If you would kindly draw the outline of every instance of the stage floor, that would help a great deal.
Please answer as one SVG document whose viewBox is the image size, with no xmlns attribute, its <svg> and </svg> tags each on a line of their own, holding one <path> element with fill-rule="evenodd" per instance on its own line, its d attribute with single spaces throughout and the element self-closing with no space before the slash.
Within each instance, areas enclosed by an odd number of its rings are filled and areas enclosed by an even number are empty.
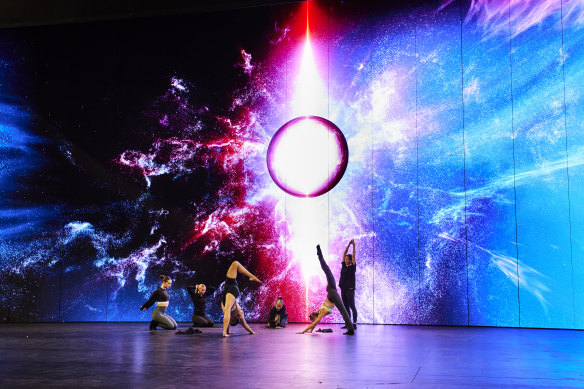
<svg viewBox="0 0 584 389">
<path fill-rule="evenodd" d="M 148 323 L 53 323 L 49 324 L 0 324 L 0 387 L 99 387 L 144 388 L 196 387 L 203 388 L 357 388 L 410 387 L 446 388 L 489 387 L 508 388 L 549 387 L 584 387 L 584 331 L 484 328 L 359 325 L 355 337 L 343 336 L 339 325 L 324 325 L 319 328 L 332 328 L 334 333 L 295 334 L 305 326 L 293 323 L 284 329 L 266 329 L 263 324 L 251 324 L 256 335 L 247 335 L 240 325 L 235 327 L 236 335 L 223 339 L 218 323 L 213 329 L 202 329 L 203 334 L 175 335 L 174 331 L 148 331 Z M 189 324 L 180 324 L 183 331 Z"/>
</svg>

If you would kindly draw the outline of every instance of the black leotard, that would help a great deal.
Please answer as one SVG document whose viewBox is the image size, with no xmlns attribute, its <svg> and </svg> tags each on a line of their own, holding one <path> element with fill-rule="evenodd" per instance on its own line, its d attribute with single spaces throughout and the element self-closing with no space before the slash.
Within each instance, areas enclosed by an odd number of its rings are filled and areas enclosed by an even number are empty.
<svg viewBox="0 0 584 389">
<path fill-rule="evenodd" d="M 240 293 L 238 287 L 237 280 L 234 278 L 226 277 L 224 289 L 222 296 L 222 302 L 225 306 L 226 296 L 228 293 L 233 295 L 236 299 L 238 297 Z"/>
</svg>

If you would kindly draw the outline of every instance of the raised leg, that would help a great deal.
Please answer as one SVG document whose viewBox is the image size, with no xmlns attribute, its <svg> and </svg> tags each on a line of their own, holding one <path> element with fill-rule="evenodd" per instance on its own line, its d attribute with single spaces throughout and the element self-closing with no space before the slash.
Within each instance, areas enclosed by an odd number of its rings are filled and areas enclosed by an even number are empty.
<svg viewBox="0 0 584 389">
<path fill-rule="evenodd" d="M 350 308 L 349 303 L 348 290 L 346 289 L 342 289 L 341 287 L 341 291 L 340 294 L 343 304 L 343 305 L 349 314 L 350 314 Z"/>
<path fill-rule="evenodd" d="M 342 316 L 346 326 L 348 330 L 347 333 L 352 335 L 354 332 L 354 328 L 351 319 L 344 306 L 340 297 L 336 291 L 328 291 L 327 297 L 330 301 L 334 303 L 339 310 Z"/>
<path fill-rule="evenodd" d="M 327 279 L 327 289 L 332 288 L 336 288 L 335 281 L 334 277 L 330 269 L 326 263 L 322 254 L 320 247 L 320 245 L 317 245 L 317 255 L 322 269 Z"/>
<path fill-rule="evenodd" d="M 261 281 L 251 273 L 242 265 L 237 261 L 234 261 L 230 266 L 227 272 L 227 277 L 232 278 L 236 278 L 238 273 L 240 273 L 248 277 L 251 281 L 255 281 L 261 283 Z"/>
</svg>

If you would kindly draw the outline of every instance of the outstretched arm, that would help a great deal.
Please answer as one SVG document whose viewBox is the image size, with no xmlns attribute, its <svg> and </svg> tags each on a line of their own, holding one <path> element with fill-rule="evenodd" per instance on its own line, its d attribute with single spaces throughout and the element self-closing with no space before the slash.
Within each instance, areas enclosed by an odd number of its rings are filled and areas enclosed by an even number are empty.
<svg viewBox="0 0 584 389">
<path fill-rule="evenodd" d="M 307 326 L 303 331 L 297 333 L 299 334 L 303 334 L 307 332 L 312 333 L 312 331 L 316 326 L 322 319 L 325 315 L 327 313 L 323 312 L 320 312 L 319 310 L 319 314 L 312 323 Z"/>
<path fill-rule="evenodd" d="M 238 309 L 238 314 L 241 321 L 242 326 L 251 334 L 255 334 L 254 332 L 249 326 L 245 319 L 243 312 L 239 306 L 238 305 L 237 311 Z"/>
<path fill-rule="evenodd" d="M 152 294 L 148 300 L 148 301 L 143 304 L 140 308 L 140 310 L 145 310 L 151 307 L 156 301 L 157 295 L 157 291 L 156 291 L 152 293 Z"/>
<path fill-rule="evenodd" d="M 346 247 L 346 248 L 343 255 L 342 259 L 343 261 L 345 257 L 348 253 L 349 249 L 350 248 L 353 241 L 351 240 Z"/>
<path fill-rule="evenodd" d="M 354 265 L 356 264 L 355 255 L 355 244 L 354 239 L 351 239 L 346 248 L 343 255 L 342 259 L 344 260 L 345 257 L 348 253 L 350 247 L 353 246 L 352 255 L 352 264 Z"/>
<path fill-rule="evenodd" d="M 240 320 L 243 327 L 251 334 L 255 334 L 253 331 L 249 326 L 245 319 L 243 311 L 236 301 L 230 315 L 236 317 Z M 233 333 L 229 330 L 229 326 L 227 326 L 227 334 L 231 334 Z M 222 308 L 224 311 L 225 307 L 222 303 Z"/>
</svg>

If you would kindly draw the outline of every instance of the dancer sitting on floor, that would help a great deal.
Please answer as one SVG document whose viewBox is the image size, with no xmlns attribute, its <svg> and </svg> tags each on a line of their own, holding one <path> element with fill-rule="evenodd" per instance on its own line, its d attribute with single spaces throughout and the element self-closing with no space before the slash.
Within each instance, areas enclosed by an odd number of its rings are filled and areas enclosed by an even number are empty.
<svg viewBox="0 0 584 389">
<path fill-rule="evenodd" d="M 224 314 L 223 321 L 223 337 L 228 336 L 228 328 L 230 324 L 231 314 L 235 305 L 235 310 L 239 309 L 238 317 L 242 322 L 243 327 L 251 334 L 255 334 L 254 333 L 245 321 L 241 307 L 237 304 L 236 299 L 239 295 L 239 290 L 236 278 L 238 273 L 244 274 L 246 276 L 252 281 L 260 283 L 262 282 L 252 274 L 242 265 L 238 261 L 234 261 L 230 266 L 227 272 L 226 277 L 222 299 L 222 309 Z"/>
<path fill-rule="evenodd" d="M 154 291 L 148 301 L 141 306 L 139 310 L 146 310 L 156 302 L 158 303 L 152 314 L 152 320 L 150 324 L 150 330 L 155 330 L 157 326 L 159 326 L 167 330 L 173 330 L 177 328 L 177 324 L 174 319 L 165 313 L 169 303 L 169 296 L 167 289 L 172 285 L 172 279 L 169 277 L 164 275 L 160 275 L 161 282 L 161 286 Z"/>
<path fill-rule="evenodd" d="M 330 314 L 335 306 L 338 308 L 343 318 L 348 331 L 342 334 L 347 335 L 354 335 L 354 330 L 353 325 L 337 291 L 334 277 L 330 269 L 324 259 L 319 245 L 317 245 L 317 254 L 321 267 L 325 274 L 327 279 L 327 296 L 317 312 L 312 312 L 309 317 L 312 323 L 307 326 L 304 330 L 297 333 L 302 334 L 307 332 L 311 333 L 316 326 L 322 319 L 326 315 Z"/>
<path fill-rule="evenodd" d="M 353 321 L 353 325 L 356 330 L 357 326 L 356 324 L 357 320 L 357 312 L 355 304 L 355 278 L 356 272 L 355 243 L 353 238 L 348 244 L 343 255 L 343 261 L 338 285 L 340 289 L 343 304 L 350 316 L 352 310 Z M 352 254 L 347 253 L 352 244 L 353 247 Z"/>
<path fill-rule="evenodd" d="M 192 316 L 193 327 L 213 327 L 214 321 L 210 317 L 206 315 L 206 297 L 210 294 L 212 294 L 214 290 L 210 288 L 209 293 L 207 293 L 207 287 L 203 284 L 198 284 L 194 286 L 187 286 L 187 291 L 192 299 L 194 306 L 194 312 Z"/>
<path fill-rule="evenodd" d="M 283 303 L 283 299 L 280 295 L 276 301 L 274 306 L 270 309 L 268 321 L 268 326 L 266 327 L 273 328 L 283 328 L 286 326 L 288 318 L 288 313 L 286 312 L 286 308 Z"/>
</svg>

